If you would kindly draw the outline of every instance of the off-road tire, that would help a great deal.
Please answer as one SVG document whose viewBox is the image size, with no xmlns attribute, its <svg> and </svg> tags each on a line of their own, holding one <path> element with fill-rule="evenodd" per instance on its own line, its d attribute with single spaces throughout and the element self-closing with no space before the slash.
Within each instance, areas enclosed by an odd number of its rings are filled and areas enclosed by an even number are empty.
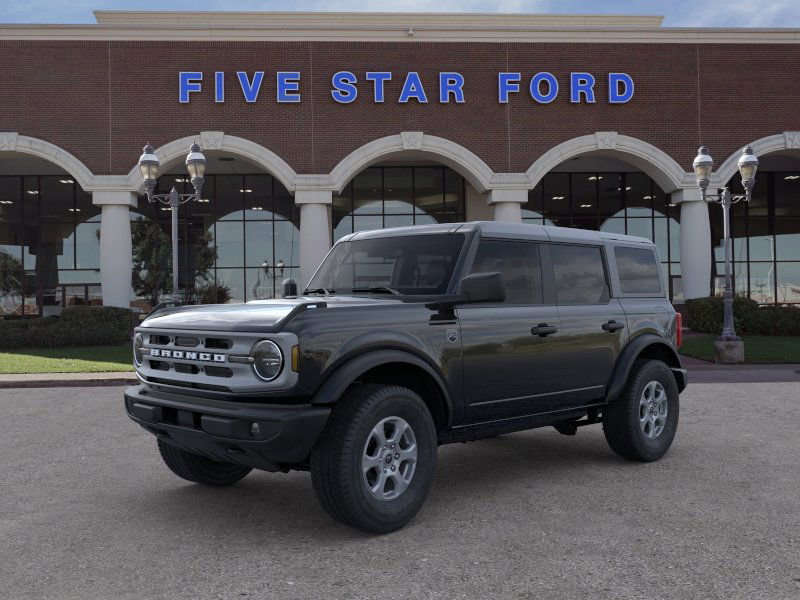
<svg viewBox="0 0 800 600">
<path fill-rule="evenodd" d="M 637 360 L 632 367 L 625 387 L 619 398 L 611 402 L 603 410 L 602 420 L 605 437 L 612 450 L 621 457 L 635 461 L 650 462 L 660 459 L 670 447 L 676 432 L 679 414 L 679 395 L 677 383 L 669 367 L 660 360 Z M 667 401 L 667 413 L 662 432 L 654 439 L 649 438 L 643 431 L 640 425 L 640 399 L 649 382 L 659 382 L 666 393 Z"/>
<path fill-rule="evenodd" d="M 414 517 L 426 499 L 435 474 L 437 453 L 437 433 L 429 409 L 416 393 L 404 387 L 392 385 L 361 384 L 352 387 L 334 406 L 328 422 L 311 455 L 311 473 L 313 488 L 322 507 L 335 520 L 370 533 L 387 533 L 401 528 Z M 417 459 L 413 477 L 404 492 L 397 499 L 381 500 L 373 497 L 364 479 L 362 461 L 365 446 L 374 427 L 383 420 L 391 417 L 400 417 L 412 427 L 417 447 Z"/>
<path fill-rule="evenodd" d="M 229 486 L 244 478 L 252 469 L 248 467 L 231 463 L 215 461 L 205 457 L 182 450 L 159 439 L 157 443 L 162 459 L 172 472 L 182 478 L 191 482 L 214 486 Z"/>
</svg>

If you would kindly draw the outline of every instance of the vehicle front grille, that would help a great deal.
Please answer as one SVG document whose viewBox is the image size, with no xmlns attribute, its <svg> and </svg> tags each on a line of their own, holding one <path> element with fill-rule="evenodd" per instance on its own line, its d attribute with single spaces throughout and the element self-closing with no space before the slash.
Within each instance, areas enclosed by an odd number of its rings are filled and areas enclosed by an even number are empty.
<svg viewBox="0 0 800 600">
<path fill-rule="evenodd" d="M 297 380 L 297 373 L 291 370 L 291 363 L 285 365 L 279 377 L 273 382 L 266 384 L 257 377 L 250 363 L 230 360 L 231 355 L 248 356 L 255 344 L 260 340 L 268 337 L 280 345 L 284 356 L 291 356 L 291 347 L 298 342 L 294 333 L 283 332 L 265 335 L 260 333 L 238 332 L 214 332 L 207 336 L 198 330 L 173 330 L 142 327 L 136 330 L 144 337 L 143 360 L 137 371 L 142 380 L 155 384 L 206 390 L 225 393 L 253 393 L 268 388 L 278 389 L 291 387 Z"/>
</svg>

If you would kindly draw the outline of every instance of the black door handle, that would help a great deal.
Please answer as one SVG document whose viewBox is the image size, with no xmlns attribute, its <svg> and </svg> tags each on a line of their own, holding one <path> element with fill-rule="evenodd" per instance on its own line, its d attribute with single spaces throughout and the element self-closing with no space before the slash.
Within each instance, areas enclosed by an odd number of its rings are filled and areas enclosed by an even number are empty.
<svg viewBox="0 0 800 600">
<path fill-rule="evenodd" d="M 549 335 L 553 334 L 557 332 L 557 327 L 553 326 L 550 326 L 545 323 L 541 323 L 531 329 L 531 333 L 540 337 L 545 337 Z"/>
<path fill-rule="evenodd" d="M 621 323 L 617 323 L 615 320 L 610 320 L 602 325 L 602 329 L 608 332 L 612 333 L 625 327 L 625 325 Z"/>
</svg>

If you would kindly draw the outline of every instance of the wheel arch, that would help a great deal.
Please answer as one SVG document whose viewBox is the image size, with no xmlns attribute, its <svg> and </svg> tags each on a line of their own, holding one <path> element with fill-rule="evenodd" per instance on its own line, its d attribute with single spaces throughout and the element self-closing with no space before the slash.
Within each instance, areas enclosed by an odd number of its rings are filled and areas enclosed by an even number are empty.
<svg viewBox="0 0 800 600">
<path fill-rule="evenodd" d="M 662 361 L 671 369 L 680 393 L 686 386 L 686 376 L 681 364 L 680 358 L 674 347 L 659 336 L 652 334 L 645 334 L 637 337 L 626 345 L 618 359 L 607 388 L 606 401 L 611 402 L 617 399 L 624 388 L 635 361 L 644 358 Z"/>
<path fill-rule="evenodd" d="M 408 352 L 395 349 L 381 349 L 371 351 L 352 358 L 337 367 L 324 381 L 311 400 L 311 404 L 335 404 L 352 384 L 357 383 L 373 383 L 403 386 L 413 390 L 422 398 L 431 412 L 438 432 L 452 424 L 453 410 L 451 399 L 444 381 L 438 372 L 424 360 Z"/>
</svg>

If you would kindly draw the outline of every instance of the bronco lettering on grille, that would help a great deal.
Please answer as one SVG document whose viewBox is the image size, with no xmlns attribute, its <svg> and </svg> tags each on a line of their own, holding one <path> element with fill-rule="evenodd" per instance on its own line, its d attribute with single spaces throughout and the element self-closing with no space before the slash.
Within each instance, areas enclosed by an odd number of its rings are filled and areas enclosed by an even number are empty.
<svg viewBox="0 0 800 600">
<path fill-rule="evenodd" d="M 194 352 L 175 350 L 151 348 L 149 352 L 149 357 L 170 358 L 188 360 L 192 360 L 204 362 L 218 362 L 222 363 L 226 362 L 226 355 L 222 354 L 199 352 Z"/>
</svg>

